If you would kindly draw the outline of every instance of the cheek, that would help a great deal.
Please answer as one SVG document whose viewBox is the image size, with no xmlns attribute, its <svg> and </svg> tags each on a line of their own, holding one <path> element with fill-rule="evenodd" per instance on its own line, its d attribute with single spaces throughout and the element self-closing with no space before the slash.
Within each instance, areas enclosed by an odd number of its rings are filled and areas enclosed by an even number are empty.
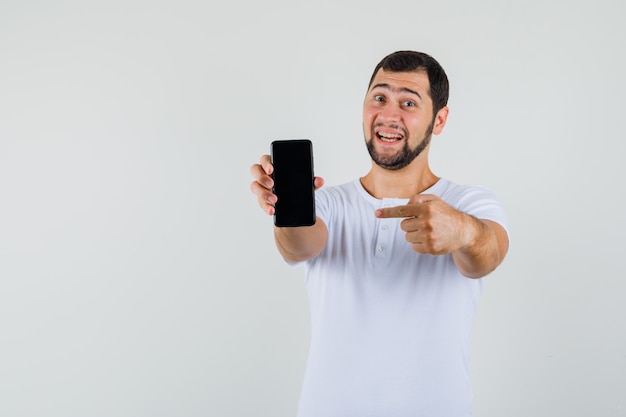
<svg viewBox="0 0 626 417">
<path fill-rule="evenodd" d="M 407 128 L 412 132 L 421 134 L 425 132 L 428 128 L 428 124 L 421 123 L 419 118 L 414 118 L 416 119 L 407 120 L 406 123 Z"/>
<path fill-rule="evenodd" d="M 371 127 L 375 118 L 375 112 L 369 109 L 364 109 L 363 112 L 363 122 L 364 126 Z"/>
</svg>

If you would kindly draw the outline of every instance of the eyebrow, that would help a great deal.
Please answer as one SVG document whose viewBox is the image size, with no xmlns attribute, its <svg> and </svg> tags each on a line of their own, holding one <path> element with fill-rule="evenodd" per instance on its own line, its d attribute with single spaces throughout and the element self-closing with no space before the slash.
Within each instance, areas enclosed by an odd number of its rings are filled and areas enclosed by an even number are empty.
<svg viewBox="0 0 626 417">
<path fill-rule="evenodd" d="M 423 101 L 422 97 L 418 92 L 405 87 L 397 88 L 391 87 L 389 84 L 385 83 L 378 83 L 380 84 L 373 85 L 370 90 L 374 90 L 376 88 L 381 88 L 393 91 L 393 92 L 402 91 L 410 93 L 416 95 L 419 99 Z"/>
</svg>

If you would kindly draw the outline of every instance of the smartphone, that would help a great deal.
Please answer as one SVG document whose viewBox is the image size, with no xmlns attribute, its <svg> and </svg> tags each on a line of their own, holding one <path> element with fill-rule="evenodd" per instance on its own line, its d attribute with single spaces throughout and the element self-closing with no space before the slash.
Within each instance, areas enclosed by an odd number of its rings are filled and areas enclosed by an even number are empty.
<svg viewBox="0 0 626 417">
<path fill-rule="evenodd" d="M 273 192 L 278 197 L 275 205 L 274 224 L 278 227 L 286 227 L 309 226 L 314 225 L 316 220 L 315 207 L 313 159 L 312 141 L 306 139 L 293 139 L 289 140 L 276 140 L 271 143 L 271 160 L 274 170 L 272 175 L 274 182 Z"/>
</svg>

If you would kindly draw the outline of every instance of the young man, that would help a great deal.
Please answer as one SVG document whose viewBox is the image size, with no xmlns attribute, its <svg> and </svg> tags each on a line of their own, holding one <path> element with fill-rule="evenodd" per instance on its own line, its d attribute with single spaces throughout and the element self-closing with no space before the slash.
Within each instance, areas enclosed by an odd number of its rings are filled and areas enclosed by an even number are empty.
<svg viewBox="0 0 626 417">
<path fill-rule="evenodd" d="M 363 105 L 363 127 L 367 148 L 372 159 L 371 169 L 365 176 L 340 186 L 322 188 L 323 178 L 315 178 L 317 223 L 311 227 L 275 228 L 275 241 L 280 254 L 290 263 L 305 263 L 307 289 L 310 301 L 312 330 L 310 351 L 299 407 L 299 417 L 353 416 L 408 417 L 471 417 L 472 396 L 468 373 L 468 356 L 470 331 L 482 285 L 480 278 L 490 273 L 501 263 L 508 249 L 505 211 L 494 195 L 485 188 L 458 185 L 435 175 L 428 166 L 430 136 L 441 133 L 447 121 L 448 79 L 440 64 L 428 54 L 411 51 L 399 51 L 386 56 L 374 70 Z M 251 188 L 263 210 L 272 216 L 277 198 L 272 192 L 272 166 L 268 155 L 250 168 L 254 179 Z"/>
</svg>

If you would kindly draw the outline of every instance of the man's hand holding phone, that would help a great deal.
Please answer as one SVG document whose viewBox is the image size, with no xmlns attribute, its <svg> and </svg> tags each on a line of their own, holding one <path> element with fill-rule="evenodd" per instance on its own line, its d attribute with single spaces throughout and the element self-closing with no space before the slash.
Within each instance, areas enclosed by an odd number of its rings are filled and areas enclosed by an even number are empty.
<svg viewBox="0 0 626 417">
<path fill-rule="evenodd" d="M 264 212 L 271 216 L 275 215 L 275 205 L 278 199 L 277 195 L 273 193 L 274 182 L 273 175 L 274 171 L 274 167 L 272 164 L 270 155 L 266 154 L 261 156 L 259 163 L 252 165 L 250 169 L 251 174 L 254 179 L 250 186 L 251 190 L 257 197 L 258 204 Z M 314 189 L 316 190 L 320 188 L 324 185 L 324 181 L 322 177 L 318 177 L 314 176 Z"/>
</svg>

